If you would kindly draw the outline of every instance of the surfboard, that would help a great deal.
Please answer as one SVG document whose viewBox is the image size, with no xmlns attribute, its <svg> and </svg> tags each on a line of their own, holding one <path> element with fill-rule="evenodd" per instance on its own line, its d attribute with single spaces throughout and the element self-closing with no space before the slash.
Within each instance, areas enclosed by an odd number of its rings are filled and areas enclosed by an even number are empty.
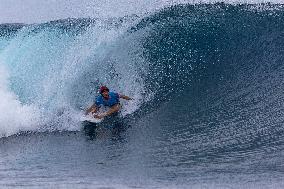
<svg viewBox="0 0 284 189">
<path fill-rule="evenodd" d="M 80 120 L 80 121 L 84 122 L 99 123 L 103 121 L 103 119 L 99 119 L 92 117 L 94 116 L 88 115 L 83 115 Z"/>
</svg>

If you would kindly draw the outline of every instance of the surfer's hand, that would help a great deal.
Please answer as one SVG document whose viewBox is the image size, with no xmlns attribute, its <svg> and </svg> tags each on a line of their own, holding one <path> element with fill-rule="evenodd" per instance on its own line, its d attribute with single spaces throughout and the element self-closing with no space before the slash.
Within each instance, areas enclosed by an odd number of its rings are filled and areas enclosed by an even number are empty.
<svg viewBox="0 0 284 189">
<path fill-rule="evenodd" d="M 100 115 L 94 115 L 94 118 L 100 119 L 104 118 L 104 115 L 102 114 Z"/>
</svg>

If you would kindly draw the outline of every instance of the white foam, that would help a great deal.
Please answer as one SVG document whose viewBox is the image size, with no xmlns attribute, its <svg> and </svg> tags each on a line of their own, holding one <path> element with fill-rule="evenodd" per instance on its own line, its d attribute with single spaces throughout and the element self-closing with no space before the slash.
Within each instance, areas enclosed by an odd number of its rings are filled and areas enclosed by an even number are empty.
<svg viewBox="0 0 284 189">
<path fill-rule="evenodd" d="M 0 63 L 0 137 L 13 135 L 21 131 L 28 131 L 35 130 L 36 128 L 36 124 L 39 120 L 39 114 L 34 106 L 30 105 L 24 105 L 18 100 L 17 96 L 10 91 L 9 92 L 8 85 L 8 73 L 1 62 Z"/>
</svg>

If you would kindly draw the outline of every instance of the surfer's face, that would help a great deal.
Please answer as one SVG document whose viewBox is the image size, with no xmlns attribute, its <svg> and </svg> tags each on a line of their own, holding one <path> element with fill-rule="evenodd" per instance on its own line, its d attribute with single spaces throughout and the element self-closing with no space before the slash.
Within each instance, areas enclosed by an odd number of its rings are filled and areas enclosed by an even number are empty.
<svg viewBox="0 0 284 189">
<path fill-rule="evenodd" d="M 109 96 L 109 92 L 106 90 L 101 93 L 104 98 L 108 98 Z"/>
</svg>

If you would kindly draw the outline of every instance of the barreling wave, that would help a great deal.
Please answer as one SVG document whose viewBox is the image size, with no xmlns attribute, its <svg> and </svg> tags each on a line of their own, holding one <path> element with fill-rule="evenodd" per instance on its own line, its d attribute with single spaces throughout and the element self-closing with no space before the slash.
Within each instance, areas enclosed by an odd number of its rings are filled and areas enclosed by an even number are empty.
<svg viewBox="0 0 284 189">
<path fill-rule="evenodd" d="M 179 5 L 169 7 L 144 17 L 132 16 L 107 20 L 91 19 L 72 19 L 62 20 L 36 25 L 16 26 L 1 35 L 0 42 L 0 52 L 1 70 L 6 76 L 1 79 L 0 93 L 7 106 L 0 109 L 1 113 L 0 120 L 2 124 L 12 129 L 8 134 L 3 130 L 0 135 L 7 135 L 14 134 L 20 131 L 41 130 L 80 130 L 78 116 L 83 109 L 91 104 L 96 94 L 97 87 L 102 84 L 106 85 L 118 92 L 126 94 L 135 98 L 133 102 L 125 104 L 123 116 L 130 114 L 139 119 L 149 112 L 165 112 L 159 108 L 166 104 L 170 107 L 166 111 L 166 116 L 181 111 L 180 122 L 189 123 L 191 129 L 199 129 L 201 125 L 212 124 L 217 128 L 215 134 L 222 131 L 227 123 L 234 125 L 227 132 L 233 132 L 233 128 L 240 124 L 247 125 L 250 131 L 263 126 L 267 128 L 283 123 L 281 119 L 283 100 L 281 88 L 283 64 L 283 49 L 284 13 L 282 5 L 231 5 L 220 3 L 217 4 Z M 23 112 L 26 112 L 28 121 L 15 122 Z M 10 106 L 11 116 L 3 116 L 7 110 Z M 278 132 L 283 131 L 280 126 Z M 23 125 L 18 128 L 19 122 Z M 267 117 L 271 118 L 267 123 Z"/>
<path fill-rule="evenodd" d="M 15 36 L 11 38 L 2 38 L 1 41 L 2 48 L 1 53 L 1 63 L 4 67 L 6 75 L 4 87 L 9 89 L 9 93 L 15 96 L 14 100 L 17 100 L 18 104 L 35 107 L 37 114 L 32 114 L 29 118 L 37 121 L 35 130 L 76 130 L 80 129 L 78 117 L 81 111 L 91 104 L 97 94 L 97 88 L 102 84 L 107 85 L 114 90 L 134 97 L 136 101 L 125 105 L 127 108 L 121 113 L 124 115 L 129 114 L 137 109 L 144 98 L 143 80 L 139 75 L 141 71 L 140 67 L 144 64 L 142 59 L 139 55 L 139 46 L 136 47 L 136 40 L 131 39 L 135 36 L 130 36 L 125 32 L 127 28 L 125 22 L 132 22 L 131 18 L 122 18 L 124 19 L 98 21 L 87 19 L 73 19 L 63 20 L 37 25 L 28 25 L 19 30 Z M 14 117 L 1 117 L 1 122 L 11 128 L 16 127 L 10 120 L 17 120 L 18 115 L 16 111 Z M 4 98 L 8 106 L 14 107 L 8 98 Z M 19 129 L 15 129 L 14 133 L 19 132 Z M 0 112 L 6 112 L 5 107 Z M 30 124 L 27 124 L 28 132 Z"/>
</svg>

